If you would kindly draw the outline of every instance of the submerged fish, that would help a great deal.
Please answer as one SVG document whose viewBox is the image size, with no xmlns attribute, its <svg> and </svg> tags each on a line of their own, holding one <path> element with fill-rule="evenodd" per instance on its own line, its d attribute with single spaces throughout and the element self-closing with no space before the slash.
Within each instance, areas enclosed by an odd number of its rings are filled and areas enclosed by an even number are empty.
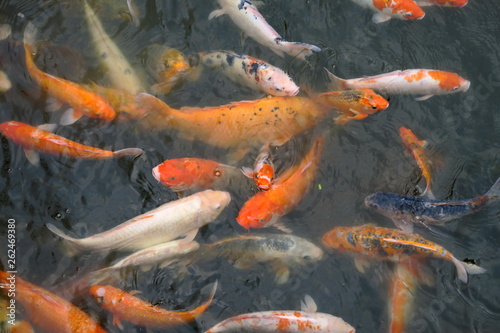
<svg viewBox="0 0 500 333">
<path fill-rule="evenodd" d="M 111 120 L 115 118 L 116 113 L 105 99 L 96 93 L 75 83 L 46 73 L 37 68 L 33 60 L 30 46 L 25 43 L 25 58 L 27 70 L 32 78 L 50 95 L 59 101 L 70 105 L 72 109 L 68 110 L 61 120 L 61 124 L 70 124 L 76 121 L 83 115 L 100 119 Z"/>
<path fill-rule="evenodd" d="M 264 146 L 261 150 L 255 161 L 253 169 L 247 167 L 243 167 L 242 170 L 243 174 L 248 177 L 253 179 L 257 187 L 261 190 L 265 191 L 270 189 L 274 181 L 275 172 L 274 171 L 274 165 L 272 161 L 271 151 L 268 146 Z"/>
<path fill-rule="evenodd" d="M 411 153 L 419 166 L 425 179 L 426 183 L 426 187 L 424 191 L 421 195 L 423 196 L 425 195 L 433 200 L 435 198 L 431 190 L 430 183 L 431 185 L 431 180 L 430 163 L 425 152 L 423 148 L 428 143 L 425 141 L 419 140 L 413 132 L 409 129 L 404 127 L 399 127 L 399 133 L 401 138 L 409 153 Z"/>
<path fill-rule="evenodd" d="M 415 0 L 418 5 L 421 6 L 430 6 L 435 5 L 439 6 L 452 7 L 462 7 L 468 4 L 468 0 Z"/>
<path fill-rule="evenodd" d="M 90 288 L 90 293 L 96 300 L 100 306 L 113 314 L 113 323 L 123 329 L 121 321 L 126 321 L 136 325 L 143 326 L 149 328 L 168 328 L 186 324 L 194 320 L 199 316 L 204 313 L 212 301 L 217 288 L 217 283 L 214 283 L 212 289 L 209 299 L 203 304 L 191 310 L 181 311 L 170 311 L 160 308 L 138 298 L 129 293 L 111 286 L 105 286 L 95 285 Z"/>
<path fill-rule="evenodd" d="M 116 151 L 110 151 L 83 145 L 52 133 L 49 130 L 53 129 L 54 124 L 47 124 L 36 127 L 24 123 L 11 121 L 0 124 L 0 133 L 25 149 L 26 156 L 31 163 L 35 165 L 39 163 L 38 151 L 52 155 L 83 159 L 106 159 L 125 156 L 137 156 L 142 154 L 143 150 L 139 148 L 128 148 Z"/>
<path fill-rule="evenodd" d="M 200 259 L 207 260 L 219 257 L 223 257 L 231 261 L 234 266 L 239 269 L 247 269 L 259 263 L 270 263 L 276 274 L 276 281 L 281 284 L 288 281 L 290 273 L 289 268 L 295 266 L 301 266 L 311 262 L 319 261 L 323 256 L 323 250 L 307 240 L 301 237 L 285 234 L 252 234 L 224 239 L 211 244 L 202 245 L 199 252 L 204 254 Z"/>
<path fill-rule="evenodd" d="M 175 192 L 180 192 L 189 190 L 206 189 L 222 189 L 227 187 L 232 180 L 236 179 L 240 174 L 239 170 L 235 167 L 219 163 L 215 161 L 198 158 L 179 158 L 177 159 L 169 159 L 158 165 L 152 169 L 152 173 L 156 180 L 157 180 Z"/>
<path fill-rule="evenodd" d="M 381 192 L 375 193 L 365 198 L 365 205 L 377 212 L 392 219 L 396 226 L 407 232 L 413 232 L 413 223 L 417 223 L 441 225 L 448 221 L 477 212 L 490 203 L 500 199 L 500 177 L 486 194 L 467 200 L 439 200 L 396 194 L 397 193 Z"/>
<path fill-rule="evenodd" d="M 339 78 L 327 71 L 331 81 L 332 90 L 368 88 L 384 94 L 402 94 L 423 95 L 415 99 L 421 101 L 436 95 L 444 95 L 459 92 L 466 92 L 470 86 L 470 82 L 464 79 L 457 74 L 438 70 L 416 69 L 410 69 L 408 70 L 400 70 L 378 75 L 346 80 Z"/>
<path fill-rule="evenodd" d="M 251 88 L 260 90 L 269 95 L 278 96 L 294 96 L 298 94 L 299 88 L 285 72 L 278 68 L 268 63 L 256 58 L 249 56 L 226 51 L 213 52 L 200 54 L 201 62 L 205 67 L 212 69 L 218 69 L 225 75 L 235 82 L 243 84 Z"/>
<path fill-rule="evenodd" d="M 384 22 L 393 18 L 404 20 L 420 20 L 425 16 L 425 12 L 416 4 L 414 0 L 351 0 L 354 2 L 363 7 L 368 8 L 376 12 L 372 18 L 373 22 L 378 23 Z"/>
<path fill-rule="evenodd" d="M 429 258 L 434 258 L 441 259 L 453 262 L 457 270 L 458 276 L 462 282 L 466 283 L 468 279 L 467 273 L 472 274 L 480 274 L 485 272 L 484 269 L 475 265 L 459 261 L 449 252 L 438 244 L 429 241 L 419 236 L 403 232 L 399 230 L 377 227 L 370 225 L 350 227 L 338 227 L 331 230 L 324 234 L 322 238 L 322 243 L 327 247 L 342 252 L 351 252 L 361 259 L 393 261 L 394 262 L 404 262 L 412 259 Z M 356 265 L 361 271 L 362 261 L 357 260 Z"/>
<path fill-rule="evenodd" d="M 165 204 L 125 222 L 110 230 L 82 239 L 78 239 L 68 236 L 51 224 L 47 224 L 47 228 L 63 239 L 67 254 L 74 255 L 82 251 L 137 250 L 141 250 L 165 242 L 170 241 L 187 234 L 213 221 L 229 203 L 231 199 L 229 193 L 225 192 L 207 190 Z"/>
<path fill-rule="evenodd" d="M 355 333 L 355 329 L 341 318 L 329 314 L 316 312 L 317 307 L 313 299 L 307 294 L 304 300 L 301 304 L 301 311 L 271 311 L 248 313 L 234 316 L 219 323 L 204 333 L 241 332 L 271 332 L 293 333 L 306 332 Z"/>
<path fill-rule="evenodd" d="M 78 332 L 105 333 L 105 330 L 100 327 L 93 319 L 80 309 L 69 302 L 50 292 L 44 289 L 27 282 L 15 275 L 4 271 L 0 271 L 0 289 L 4 289 L 7 294 L 15 293 L 15 301 L 22 305 L 25 314 L 29 319 L 29 321 L 46 332 L 61 333 L 74 333 Z M 12 285 L 14 285 L 14 292 L 10 291 Z"/>
<path fill-rule="evenodd" d="M 9 78 L 7 74 L 4 71 L 0 70 L 0 93 L 3 93 L 11 89 L 12 87 L 12 83 Z"/>
<path fill-rule="evenodd" d="M 289 42 L 284 40 L 266 21 L 257 9 L 250 1 L 242 0 L 217 0 L 222 9 L 215 10 L 209 16 L 209 20 L 222 15 L 227 14 L 236 25 L 247 35 L 259 43 L 270 48 L 274 52 L 283 58 L 285 53 L 303 60 L 314 52 L 318 52 L 322 50 L 314 45 L 297 42 Z"/>
<path fill-rule="evenodd" d="M 193 69 L 185 55 L 179 50 L 162 45 L 155 44 L 147 48 L 147 56 L 146 65 L 152 75 L 158 83 L 151 86 L 151 91 L 155 94 L 167 94 L 178 84 L 185 78 L 192 79 Z"/>
<path fill-rule="evenodd" d="M 268 227 L 276 224 L 279 218 L 293 210 L 303 198 L 307 191 L 311 186 L 316 174 L 323 150 L 324 144 L 324 137 L 321 136 L 316 139 L 311 148 L 298 165 L 287 170 L 276 179 L 271 187 L 268 191 L 260 191 L 248 200 L 241 209 L 236 219 L 238 223 L 246 229 Z"/>
</svg>

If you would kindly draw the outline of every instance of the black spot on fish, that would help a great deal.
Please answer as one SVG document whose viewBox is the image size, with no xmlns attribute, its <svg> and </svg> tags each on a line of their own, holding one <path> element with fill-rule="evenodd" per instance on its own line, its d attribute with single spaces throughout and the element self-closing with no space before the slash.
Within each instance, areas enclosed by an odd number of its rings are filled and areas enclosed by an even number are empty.
<svg viewBox="0 0 500 333">
<path fill-rule="evenodd" d="M 254 115 L 257 115 L 256 111 L 255 113 L 254 111 Z"/>
<path fill-rule="evenodd" d="M 259 108 L 259 111 L 262 111 L 262 108 Z"/>
<path fill-rule="evenodd" d="M 107 53 L 103 53 L 101 56 L 102 59 L 106 59 L 108 56 L 108 54 Z"/>
<path fill-rule="evenodd" d="M 238 5 L 238 9 L 241 10 L 243 9 L 246 2 L 245 0 L 241 0 L 239 4 Z"/>
<path fill-rule="evenodd" d="M 348 243 L 355 247 L 356 245 L 356 243 L 353 236 L 352 232 L 348 232 L 346 236 L 346 239 Z"/>
<path fill-rule="evenodd" d="M 276 37 L 274 40 L 276 44 L 279 44 L 277 45 L 281 44 L 281 42 L 285 41 L 284 39 L 280 37 Z"/>
<path fill-rule="evenodd" d="M 227 54 L 226 56 L 226 60 L 229 66 L 233 66 L 234 62 L 234 56 L 230 54 Z"/>
<path fill-rule="evenodd" d="M 259 64 L 255 62 L 253 63 L 252 63 L 250 67 L 251 67 L 249 71 L 250 74 L 257 74 L 259 69 Z"/>
<path fill-rule="evenodd" d="M 223 112 L 222 116 L 226 116 L 225 112 L 224 114 Z"/>
</svg>

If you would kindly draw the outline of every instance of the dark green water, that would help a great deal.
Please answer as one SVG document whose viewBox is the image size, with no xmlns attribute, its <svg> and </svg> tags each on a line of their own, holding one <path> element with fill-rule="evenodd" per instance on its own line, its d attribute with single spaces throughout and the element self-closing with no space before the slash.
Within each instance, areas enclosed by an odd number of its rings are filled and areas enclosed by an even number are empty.
<svg viewBox="0 0 500 333">
<path fill-rule="evenodd" d="M 219 6 L 213 1 L 148 1 L 139 6 L 147 16 L 139 28 L 119 15 L 126 9 L 125 0 L 103 5 L 105 28 L 137 69 L 145 68 L 144 48 L 155 43 L 177 48 L 187 54 L 211 50 L 232 50 L 261 58 L 289 72 L 296 82 L 326 91 L 325 67 L 342 77 L 351 78 L 410 68 L 429 68 L 454 71 L 472 82 L 468 92 L 417 101 L 407 95 L 391 96 L 388 110 L 340 128 L 328 123 L 326 146 L 315 184 L 297 209 L 281 219 L 297 234 L 319 244 L 322 234 L 334 227 L 369 223 L 392 228 L 392 221 L 365 209 L 363 199 L 375 191 L 414 193 L 421 174 L 410 156 L 406 155 L 397 131 L 400 126 L 410 127 L 420 138 L 429 140 L 429 155 L 434 164 L 433 192 L 439 199 L 464 199 L 483 194 L 500 175 L 500 117 L 498 110 L 500 79 L 500 6 L 496 0 L 471 0 L 465 8 L 427 8 L 425 18 L 417 22 L 392 21 L 378 25 L 371 22 L 372 13 L 347 0 L 313 1 L 265 1 L 260 10 L 269 23 L 286 39 L 319 45 L 323 51 L 308 58 L 308 62 L 280 57 L 250 39 L 245 39 L 227 16 L 208 21 L 208 14 Z M 140 147 L 147 153 L 136 160 L 82 161 L 42 155 L 40 167 L 30 166 L 21 148 L 2 137 L 0 157 L 0 198 L 1 238 L 0 261 L 5 268 L 7 261 L 7 219 L 17 220 L 17 276 L 60 294 L 98 319 L 106 330 L 118 332 L 111 317 L 84 292 L 70 289 L 87 271 L 112 262 L 119 255 L 100 256 L 86 253 L 73 258 L 65 257 L 45 225 L 51 223 L 80 237 L 103 231 L 177 197 L 153 178 L 150 169 L 166 159 L 188 156 L 224 160 L 224 152 L 199 142 L 182 141 L 169 131 L 151 132 L 138 129 L 134 123 L 106 123 L 86 118 L 71 126 L 57 128 L 56 133 L 75 141 L 107 149 Z M 198 291 L 211 281 L 220 280 L 215 302 L 196 323 L 170 330 L 180 332 L 199 332 L 228 317 L 247 312 L 298 308 L 305 293 L 315 298 L 319 311 L 338 315 L 362 332 L 388 332 L 388 287 L 391 265 L 375 261 L 365 275 L 355 270 L 352 257 L 331 252 L 315 266 L 294 270 L 288 283 L 278 286 L 266 266 L 258 265 L 248 270 L 237 270 L 224 261 L 194 265 L 181 280 L 173 270 L 134 271 L 123 276 L 122 288 L 141 291 L 143 298 L 169 309 L 185 309 L 206 299 Z M 407 332 L 497 332 L 500 322 L 499 203 L 494 203 L 478 213 L 421 234 L 447 248 L 460 260 L 471 259 L 488 270 L 485 275 L 471 276 L 467 286 L 457 280 L 454 266 L 448 262 L 431 260 L 427 261 L 437 283 L 432 287 L 418 287 Z M 79 82 L 104 79 L 92 47 L 79 1 L 4 1 L 0 2 L 0 22 L 12 24 L 14 40 L 20 40 L 28 19 L 40 29 L 37 39 L 68 47 L 74 51 L 50 51 L 36 61 L 43 70 Z M 1 45 L 1 65 L 12 79 L 14 88 L 0 97 L 0 122 L 15 120 L 35 125 L 58 121 L 59 114 L 44 113 L 46 96 L 31 82 L 22 65 L 19 50 Z M 205 72 L 197 83 L 186 83 L 164 99 L 173 107 L 217 105 L 260 97 L 214 72 Z M 201 243 L 246 233 L 234 219 L 251 191 L 243 187 L 233 194 L 233 201 L 216 222 L 203 229 L 197 237 Z M 306 133 L 276 152 L 277 165 L 290 165 L 311 139 Z M 145 332 L 142 328 L 125 323 L 125 332 Z"/>
</svg>

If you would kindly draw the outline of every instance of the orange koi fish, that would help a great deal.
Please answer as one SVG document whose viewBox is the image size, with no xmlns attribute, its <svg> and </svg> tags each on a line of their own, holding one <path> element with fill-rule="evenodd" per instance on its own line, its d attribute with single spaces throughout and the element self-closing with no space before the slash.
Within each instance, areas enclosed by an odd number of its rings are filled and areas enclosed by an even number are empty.
<svg viewBox="0 0 500 333">
<path fill-rule="evenodd" d="M 417 4 L 420 6 L 430 6 L 435 5 L 439 6 L 452 7 L 462 7 L 468 4 L 468 0 L 416 0 Z"/>
<path fill-rule="evenodd" d="M 320 102 L 331 106 L 341 112 L 342 114 L 335 119 L 335 124 L 344 125 L 351 120 L 362 120 L 370 115 L 384 110 L 389 106 L 389 102 L 387 100 L 370 89 L 365 89 L 361 88 L 356 90 L 334 91 L 321 94 L 316 97 Z"/>
<path fill-rule="evenodd" d="M 89 90 L 75 83 L 46 73 L 37 68 L 32 57 L 31 47 L 25 43 L 25 59 L 27 68 L 30 75 L 46 92 L 58 100 L 71 106 L 73 110 L 68 110 L 61 120 L 61 124 L 67 125 L 72 123 L 79 119 L 82 115 L 100 119 L 111 120 L 115 118 L 116 114 L 107 101 L 96 93 Z"/>
<path fill-rule="evenodd" d="M 204 159 L 196 158 L 179 158 L 177 159 L 169 159 L 158 165 L 152 169 L 152 173 L 156 180 L 157 180 L 175 192 L 179 192 L 188 190 L 205 189 L 221 189 L 227 187 L 231 181 L 240 175 L 239 170 L 235 167 Z"/>
<path fill-rule="evenodd" d="M 324 144 L 324 139 L 321 135 L 313 144 L 311 149 L 297 166 L 289 169 L 277 178 L 274 183 L 268 191 L 260 191 L 246 202 L 240 211 L 236 219 L 238 223 L 246 229 L 268 227 L 274 225 L 280 217 L 288 213 L 296 207 L 302 199 L 313 181 L 322 155 Z"/>
<path fill-rule="evenodd" d="M 253 170 L 247 167 L 243 167 L 242 170 L 243 174 L 249 178 L 252 178 L 257 186 L 261 190 L 269 190 L 271 187 L 274 180 L 275 173 L 274 172 L 274 165 L 272 161 L 271 151 L 267 145 L 261 151 L 257 157 L 255 161 Z"/>
<path fill-rule="evenodd" d="M 136 96 L 127 92 L 123 90 L 116 89 L 104 87 L 96 84 L 92 83 L 87 85 L 90 89 L 106 99 L 111 106 L 117 114 L 117 119 L 121 121 L 125 121 L 144 118 L 145 114 L 136 106 L 135 101 Z"/>
<path fill-rule="evenodd" d="M 186 311 L 170 311 L 162 309 L 138 298 L 129 293 L 111 286 L 105 286 L 95 285 L 90 288 L 90 294 L 95 298 L 99 305 L 114 315 L 113 324 L 118 326 L 123 329 L 121 322 L 123 320 L 131 323 L 149 328 L 167 328 L 182 325 L 192 321 L 203 313 L 207 309 L 214 297 L 217 286 L 217 282 L 213 285 L 211 294 L 207 302 L 194 309 Z"/>
<path fill-rule="evenodd" d="M 34 329 L 33 328 L 29 322 L 23 320 L 21 321 L 16 321 L 14 325 L 10 329 L 10 333 L 35 333 Z"/>
<path fill-rule="evenodd" d="M 0 287 L 9 296 L 11 285 L 15 285 L 15 298 L 10 299 L 23 306 L 27 316 L 31 322 L 45 331 L 53 333 L 74 333 L 78 332 L 85 333 L 106 333 L 91 317 L 69 302 L 46 290 L 31 284 L 12 274 L 4 271 L 0 271 Z"/>
<path fill-rule="evenodd" d="M 137 156 L 143 153 L 143 150 L 139 148 L 128 148 L 113 152 L 83 145 L 54 134 L 49 131 L 16 121 L 11 121 L 0 124 L 0 133 L 25 149 L 26 156 L 32 164 L 37 165 L 39 162 L 38 151 L 52 155 L 86 159 L 106 159 L 115 157 L 130 156 Z M 47 128 L 49 126 L 41 126 Z"/>
<path fill-rule="evenodd" d="M 411 153 L 419 166 L 426 181 L 426 188 L 422 194 L 422 195 L 426 195 L 431 198 L 435 198 L 433 194 L 430 187 L 431 179 L 430 167 L 430 163 L 423 149 L 427 142 L 418 139 L 414 133 L 409 129 L 404 127 L 400 127 L 399 134 L 404 144 L 407 147 L 407 151 Z"/>
<path fill-rule="evenodd" d="M 441 259 L 453 262 L 457 270 L 459 279 L 465 283 L 468 279 L 467 273 L 472 274 L 480 274 L 485 272 L 486 270 L 478 266 L 460 261 L 444 248 L 417 235 L 410 234 L 399 230 L 377 227 L 370 225 L 353 227 L 338 227 L 331 230 L 324 234 L 322 238 L 322 243 L 327 247 L 342 252 L 351 252 L 363 258 L 375 260 L 383 260 L 397 262 L 408 261 L 409 259 L 430 258 L 434 258 Z M 359 266 L 360 262 L 356 264 Z"/>
<path fill-rule="evenodd" d="M 351 0 L 354 2 L 363 7 L 368 8 L 376 12 L 372 18 L 373 22 L 378 23 L 384 22 L 393 18 L 404 20 L 420 20 L 425 16 L 425 12 L 416 4 L 414 0 Z"/>
</svg>

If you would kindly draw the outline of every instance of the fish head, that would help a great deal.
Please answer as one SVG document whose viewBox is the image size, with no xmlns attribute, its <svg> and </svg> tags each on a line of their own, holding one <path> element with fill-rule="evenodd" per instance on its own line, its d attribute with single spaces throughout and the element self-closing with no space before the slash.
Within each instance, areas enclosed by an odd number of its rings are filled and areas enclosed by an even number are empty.
<svg viewBox="0 0 500 333">
<path fill-rule="evenodd" d="M 261 65 L 258 74 L 258 80 L 260 85 L 266 93 L 270 94 L 274 96 L 294 96 L 298 94 L 300 89 L 293 81 L 289 76 L 280 70 L 273 68 L 265 68 Z"/>
<path fill-rule="evenodd" d="M 103 98 L 96 98 L 94 102 L 90 104 L 89 111 L 92 116 L 97 118 L 106 120 L 110 121 L 114 119 L 116 117 L 116 113 L 115 111 L 111 106 L 108 101 Z"/>
<path fill-rule="evenodd" d="M 393 16 L 399 19 L 408 20 L 418 20 L 422 19 L 425 15 L 425 13 L 419 5 L 413 0 L 391 0 L 392 17 Z"/>
<path fill-rule="evenodd" d="M 470 82 L 468 80 L 464 79 L 455 73 L 437 70 L 433 70 L 428 72 L 429 76 L 438 81 L 440 88 L 444 91 L 448 93 L 460 92 L 464 92 L 468 90 L 470 86 Z"/>
<path fill-rule="evenodd" d="M 200 201 L 200 216 L 202 216 L 203 220 L 210 221 L 214 220 L 224 209 L 231 201 L 231 197 L 229 193 L 224 191 L 204 190 L 206 191 L 199 192 L 192 195 L 197 196 Z"/>
<path fill-rule="evenodd" d="M 327 327 L 332 328 L 332 332 L 352 333 L 356 333 L 356 329 L 342 319 L 342 318 L 327 314 L 325 320 L 326 324 L 325 327 Z"/>
<path fill-rule="evenodd" d="M 365 206 L 384 216 L 394 219 L 402 218 L 408 210 L 409 206 L 405 208 L 404 205 L 404 198 L 401 196 L 393 193 L 383 192 L 377 192 L 366 197 L 364 201 Z"/>
<path fill-rule="evenodd" d="M 337 227 L 325 233 L 322 237 L 322 241 L 323 245 L 330 249 L 333 249 L 337 251 L 344 252 L 349 251 L 354 252 L 358 245 L 357 242 L 357 236 L 356 232 L 353 228 L 345 227 Z"/>
<path fill-rule="evenodd" d="M 9 121 L 0 124 L 0 133 L 1 133 L 5 136 L 10 138 L 14 137 L 18 135 L 17 133 L 21 133 L 22 127 L 23 129 L 23 124 L 19 122 L 13 121 Z"/>
<path fill-rule="evenodd" d="M 301 261 L 309 262 L 313 262 L 321 260 L 323 258 L 324 252 L 323 250 L 314 244 L 308 241 L 305 241 L 301 243 L 299 247 L 300 251 L 300 257 Z"/>
<path fill-rule="evenodd" d="M 162 53 L 158 76 L 162 81 L 166 81 L 171 82 L 173 79 L 181 77 L 191 70 L 191 67 L 188 60 L 182 52 L 176 49 L 171 48 Z"/>
<path fill-rule="evenodd" d="M 359 89 L 361 93 L 359 100 L 359 105 L 363 108 L 363 112 L 367 114 L 371 114 L 385 110 L 389 106 L 389 102 L 383 97 L 374 92 L 372 89 Z"/>
<path fill-rule="evenodd" d="M 272 165 L 268 164 L 262 164 L 256 171 L 254 174 L 254 181 L 257 186 L 260 190 L 268 190 L 271 188 L 274 178 L 274 168 Z"/>
<path fill-rule="evenodd" d="M 124 293 L 120 290 L 110 286 L 94 285 L 90 287 L 89 292 L 95 299 L 98 304 L 102 307 L 106 309 L 112 308 L 121 298 L 120 294 Z"/>
<path fill-rule="evenodd" d="M 268 227 L 278 220 L 278 219 L 282 214 L 282 208 L 271 200 L 270 201 L 266 194 L 270 192 L 260 192 L 247 201 L 240 211 L 236 219 L 239 224 L 246 229 Z"/>
</svg>

